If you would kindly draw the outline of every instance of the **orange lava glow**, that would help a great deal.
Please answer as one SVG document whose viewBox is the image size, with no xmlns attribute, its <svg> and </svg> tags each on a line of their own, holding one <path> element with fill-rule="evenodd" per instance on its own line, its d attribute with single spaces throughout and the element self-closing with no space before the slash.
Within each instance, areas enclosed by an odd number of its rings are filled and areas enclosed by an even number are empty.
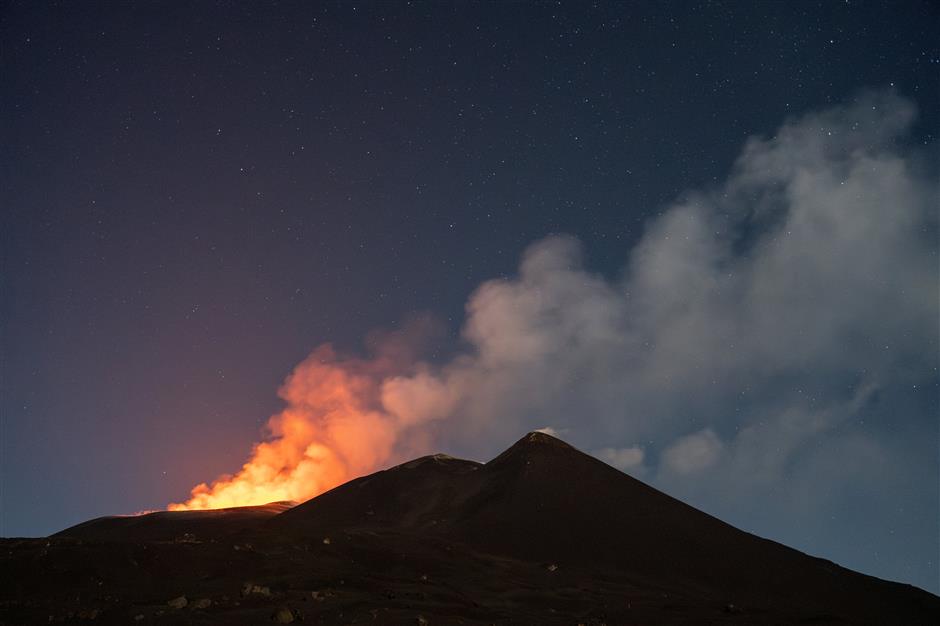
<svg viewBox="0 0 940 626">
<path fill-rule="evenodd" d="M 219 478 L 210 484 L 203 483 L 196 486 L 187 501 L 168 505 L 168 510 L 195 510 L 254 505 L 287 500 L 302 502 L 353 478 L 378 469 L 390 460 L 400 428 L 399 421 L 381 409 L 381 377 L 375 371 L 382 366 L 381 361 L 340 361 L 328 346 L 319 349 L 294 369 L 279 392 L 288 405 L 284 411 L 271 417 L 267 425 L 269 439 L 256 445 L 250 458 L 236 474 Z"/>
</svg>

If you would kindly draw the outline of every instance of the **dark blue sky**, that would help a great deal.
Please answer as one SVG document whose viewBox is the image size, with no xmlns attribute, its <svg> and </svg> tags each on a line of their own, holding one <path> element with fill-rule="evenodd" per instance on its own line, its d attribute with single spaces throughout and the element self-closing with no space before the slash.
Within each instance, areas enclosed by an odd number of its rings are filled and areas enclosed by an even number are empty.
<svg viewBox="0 0 940 626">
<path fill-rule="evenodd" d="M 792 3 L 372 3 L 252 5 L 248 3 L 5 3 L 0 12 L 2 127 L 0 155 L 2 375 L 1 534 L 43 535 L 92 516 L 160 507 L 185 497 L 192 485 L 240 467 L 266 419 L 282 406 L 275 393 L 285 375 L 317 345 L 326 342 L 355 353 L 370 330 L 394 328 L 415 313 L 429 311 L 447 324 L 449 334 L 430 358 L 444 361 L 457 348 L 467 298 L 483 280 L 514 275 L 526 246 L 550 234 L 569 233 L 582 241 L 589 270 L 616 278 L 650 222 L 680 195 L 723 185 L 748 136 L 773 134 L 786 120 L 852 100 L 865 88 L 893 90 L 920 111 L 903 140 L 931 161 L 938 124 L 940 12 L 927 1 Z M 833 528 L 815 538 L 780 534 L 743 514 L 729 521 L 886 577 L 901 578 L 937 591 L 936 565 L 904 565 L 930 545 L 917 537 L 888 565 L 833 539 Z M 935 418 L 936 390 L 908 399 L 920 426 Z M 840 510 L 853 520 L 870 516 L 865 504 L 851 497 Z M 935 498 L 911 513 L 931 524 L 937 517 Z M 481 454 L 499 447 L 451 444 L 454 449 Z M 935 472 L 921 480 L 937 492 Z M 581 438 L 599 448 L 605 435 Z"/>
</svg>

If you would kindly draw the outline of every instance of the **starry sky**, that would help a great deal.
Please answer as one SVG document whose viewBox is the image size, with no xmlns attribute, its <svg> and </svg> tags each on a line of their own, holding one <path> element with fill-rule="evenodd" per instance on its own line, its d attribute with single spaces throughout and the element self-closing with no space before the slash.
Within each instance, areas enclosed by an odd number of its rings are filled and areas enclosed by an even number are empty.
<svg viewBox="0 0 940 626">
<path fill-rule="evenodd" d="M 706 264 L 670 236 L 690 197 L 707 197 L 722 217 L 749 210 L 728 250 L 757 275 L 776 263 L 854 286 L 858 299 L 831 300 L 799 283 L 779 301 L 815 302 L 802 319 L 833 329 L 845 341 L 821 356 L 808 347 L 795 365 L 770 341 L 783 322 L 755 307 L 741 340 L 754 346 L 762 377 L 746 385 L 730 364 L 711 396 L 680 371 L 676 389 L 609 383 L 586 399 L 574 391 L 558 403 L 489 402 L 489 410 L 520 416 L 512 425 L 435 438 L 444 451 L 485 459 L 530 428 L 550 426 L 581 447 L 742 528 L 864 571 L 939 592 L 936 273 L 936 135 L 940 122 L 940 13 L 934 3 L 900 0 L 890 2 L 370 3 L 5 3 L 0 10 L 2 129 L 0 155 L 2 378 L 0 382 L 0 535 L 41 536 L 93 516 L 158 508 L 185 497 L 194 484 L 240 468 L 267 419 L 284 406 L 276 391 L 290 370 L 322 343 L 349 354 L 367 354 L 364 338 L 430 314 L 441 328 L 424 356 L 444 381 L 453 358 L 485 352 L 490 330 L 478 287 L 497 284 L 552 300 L 546 309 L 572 311 L 581 300 L 545 274 L 575 265 L 580 273 L 565 279 L 613 292 L 625 285 L 648 300 L 691 291 L 669 268 Z M 845 129 L 865 133 L 861 141 L 828 142 L 814 154 L 852 185 L 872 178 L 842 171 L 863 151 L 881 174 L 901 163 L 872 196 L 883 199 L 837 228 L 863 234 L 825 255 L 761 256 L 777 212 L 842 202 L 820 181 L 807 198 L 779 210 L 767 189 L 799 183 L 798 172 L 778 180 L 766 172 L 805 157 L 809 129 L 829 138 Z M 766 482 L 741 488 L 730 476 L 751 473 L 743 444 L 790 419 L 809 427 Z M 618 337 L 684 338 L 676 360 L 740 308 L 730 299 L 699 309 L 697 334 L 685 323 L 661 328 L 630 321 Z M 560 385 L 577 390 L 584 359 L 605 370 L 640 371 L 601 349 L 588 351 Z M 797 466 L 818 477 L 838 474 L 825 492 L 801 491 Z M 870 353 L 844 347 L 861 341 L 893 356 L 862 368 Z M 797 393 L 822 399 L 823 410 L 780 399 Z M 874 303 L 878 318 L 843 315 Z M 667 320 L 660 300 L 640 312 Z M 588 333 L 597 317 L 581 316 L 578 327 Z M 883 262 L 869 269 L 861 249 Z M 617 401 L 632 410 L 611 416 Z"/>
</svg>

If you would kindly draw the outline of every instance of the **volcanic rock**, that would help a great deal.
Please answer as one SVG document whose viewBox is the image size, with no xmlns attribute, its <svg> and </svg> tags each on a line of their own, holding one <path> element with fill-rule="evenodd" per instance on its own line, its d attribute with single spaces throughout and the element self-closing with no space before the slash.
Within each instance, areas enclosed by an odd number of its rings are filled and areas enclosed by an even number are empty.
<svg viewBox="0 0 940 626">
<path fill-rule="evenodd" d="M 188 602 L 186 596 L 179 596 L 168 601 L 167 605 L 175 609 L 181 609 L 187 606 Z"/>
</svg>

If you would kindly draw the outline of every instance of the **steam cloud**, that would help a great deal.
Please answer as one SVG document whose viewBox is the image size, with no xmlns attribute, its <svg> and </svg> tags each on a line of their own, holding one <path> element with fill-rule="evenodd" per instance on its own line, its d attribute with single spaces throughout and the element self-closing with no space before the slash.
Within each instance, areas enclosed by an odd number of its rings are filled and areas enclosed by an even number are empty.
<svg viewBox="0 0 940 626">
<path fill-rule="evenodd" d="M 585 270 L 580 242 L 568 236 L 552 236 L 528 247 L 515 278 L 484 282 L 468 300 L 462 336 L 470 347 L 444 365 L 381 352 L 368 360 L 342 358 L 322 347 L 297 367 L 280 392 L 288 407 L 269 421 L 270 435 L 238 474 L 195 488 L 191 501 L 170 508 L 200 508 L 307 499 L 346 480 L 423 451 L 456 445 L 480 450 L 546 424 L 615 466 L 650 476 L 657 484 L 726 502 L 721 490 L 754 495 L 788 490 L 796 498 L 824 497 L 835 481 L 878 481 L 870 469 L 887 462 L 921 477 L 931 459 L 904 459 L 903 444 L 883 443 L 872 428 L 858 424 L 866 416 L 877 419 L 879 398 L 890 396 L 900 402 L 891 413 L 916 439 L 932 428 L 921 407 L 905 413 L 905 392 L 936 375 L 938 301 L 935 206 L 937 186 L 905 139 L 915 116 L 913 104 L 888 91 L 861 94 L 853 103 L 787 121 L 773 137 L 749 139 L 724 185 L 687 194 L 650 222 L 621 275 L 611 279 Z"/>
</svg>

